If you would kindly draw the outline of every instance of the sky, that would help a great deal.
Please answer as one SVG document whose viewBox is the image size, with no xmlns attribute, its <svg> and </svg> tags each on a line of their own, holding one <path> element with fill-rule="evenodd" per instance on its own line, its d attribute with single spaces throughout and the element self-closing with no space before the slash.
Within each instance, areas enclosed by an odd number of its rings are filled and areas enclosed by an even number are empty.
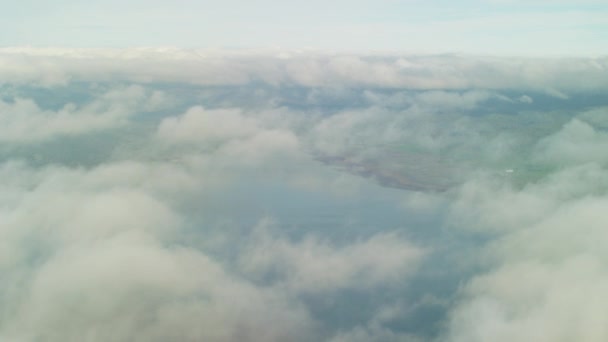
<svg viewBox="0 0 608 342">
<path fill-rule="evenodd" d="M 558 55 L 598 55 L 607 53 L 608 8 L 605 2 L 596 0 L 576 1 L 463 0 L 459 1 L 382 0 L 290 1 L 261 0 L 257 1 L 210 1 L 178 0 L 131 1 L 97 0 L 83 2 L 68 0 L 45 2 L 28 0 L 6 3 L 0 17 L 0 28 L 4 33 L 0 39 L 0 46 L 107 47 L 162 46 L 193 48 L 313 48 L 329 50 L 367 51 L 372 50 L 417 53 L 466 53 L 500 55 L 530 55 L 535 56 Z"/>
</svg>

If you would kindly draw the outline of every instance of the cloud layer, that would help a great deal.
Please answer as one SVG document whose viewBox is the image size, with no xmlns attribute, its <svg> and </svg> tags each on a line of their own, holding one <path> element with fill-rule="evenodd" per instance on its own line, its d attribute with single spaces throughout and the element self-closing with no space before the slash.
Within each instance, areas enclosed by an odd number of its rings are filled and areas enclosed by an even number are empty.
<svg viewBox="0 0 608 342">
<path fill-rule="evenodd" d="M 608 333 L 602 322 L 606 280 L 603 224 L 608 186 L 606 148 L 605 59 L 501 59 L 489 57 L 344 55 L 289 51 L 101 50 L 4 49 L 0 52 L 2 83 L 0 90 L 0 180 L 0 339 L 10 341 L 312 341 L 604 341 Z"/>
</svg>

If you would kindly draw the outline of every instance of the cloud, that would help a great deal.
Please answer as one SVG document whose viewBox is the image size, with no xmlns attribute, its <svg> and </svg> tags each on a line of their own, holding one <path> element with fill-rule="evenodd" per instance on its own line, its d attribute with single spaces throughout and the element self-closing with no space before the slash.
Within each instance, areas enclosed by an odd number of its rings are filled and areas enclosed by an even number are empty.
<svg viewBox="0 0 608 342">
<path fill-rule="evenodd" d="M 275 169 L 287 161 L 301 158 L 299 137 L 274 119 L 281 114 L 265 113 L 256 116 L 237 110 L 206 110 L 193 106 L 181 115 L 163 118 L 140 138 L 146 142 L 148 151 L 135 147 L 86 167 L 55 164 L 32 165 L 24 161 L 3 161 L 1 172 L 3 181 L 1 245 L 0 266 L 7 278 L 0 288 L 0 297 L 5 309 L 0 319 L 0 337 L 10 340 L 34 340 L 63 341 L 86 337 L 92 340 L 187 340 L 236 341 L 245 338 L 256 341 L 308 340 L 333 334 L 331 326 L 324 333 L 309 304 L 301 300 L 300 294 L 336 293 L 350 288 L 363 289 L 403 283 L 414 270 L 423 252 L 398 234 L 382 234 L 344 246 L 325 243 L 312 235 L 304 242 L 295 242 L 282 235 L 254 235 L 244 251 L 235 250 L 240 261 L 235 266 L 188 239 L 188 226 L 195 224 L 201 236 L 211 235 L 213 224 L 195 217 L 191 210 L 209 210 L 205 201 L 196 204 L 189 201 L 215 197 L 235 185 L 235 177 L 219 183 L 214 177 L 216 171 L 242 177 L 256 170 Z M 258 257 L 262 252 L 290 260 L 281 267 L 286 277 L 280 282 L 263 286 L 256 281 L 275 261 Z M 111 107 L 120 93 L 100 93 L 92 102 Z M 135 120 L 127 120 L 121 125 L 138 125 Z M 133 106 L 140 109 L 143 105 L 136 101 Z M 67 135 L 56 133 L 56 140 Z M 210 131 L 209 124 L 219 129 Z M 318 280 L 325 284 L 318 288 Z"/>
<path fill-rule="evenodd" d="M 60 168 L 37 170 L 19 164 L 5 164 L 2 171 L 10 194 L 2 199 L 7 209 L 2 214 L 2 250 L 0 265 L 7 278 L 0 288 L 4 310 L 0 319 L 3 338 L 11 340 L 34 340 L 63 341 L 86 337 L 95 340 L 197 340 L 202 338 L 217 341 L 241 340 L 245 336 L 253 340 L 267 341 L 305 338 L 312 330 L 313 322 L 302 305 L 283 294 L 260 288 L 224 270 L 223 266 L 200 250 L 179 243 L 183 222 L 174 206 L 180 204 L 154 190 L 165 190 L 166 185 L 134 181 L 149 173 L 150 167 L 139 168 L 135 165 L 105 165 L 89 171 Z M 174 191 L 182 188 L 179 183 L 173 183 Z"/>
<path fill-rule="evenodd" d="M 558 132 L 553 135 L 547 137 L 539 143 L 539 147 L 537 152 L 538 158 L 561 165 L 566 164 L 599 163 L 605 164 L 606 160 L 601 152 L 608 142 L 608 135 L 601 131 L 596 131 L 594 127 L 578 119 L 574 119 L 568 123 Z"/>
<path fill-rule="evenodd" d="M 518 100 L 523 103 L 527 103 L 529 104 L 533 103 L 533 99 L 529 96 L 525 95 L 522 95 Z"/>
<path fill-rule="evenodd" d="M 304 157 L 300 147 L 299 139 L 291 130 L 282 128 L 275 123 L 269 126 L 266 125 L 266 119 L 262 117 L 248 117 L 239 109 L 225 109 L 207 110 L 200 107 L 192 107 L 181 115 L 164 118 L 158 125 L 156 136 L 160 144 L 175 148 L 181 148 L 186 150 L 196 163 L 212 164 L 214 168 L 229 169 L 236 167 L 254 168 L 259 167 L 278 168 L 287 161 L 297 163 Z"/>
<path fill-rule="evenodd" d="M 12 341 L 201 341 L 397 341 L 606 340 L 600 312 L 605 306 L 605 208 L 607 203 L 605 95 L 604 59 L 546 59 L 322 53 L 318 51 L 229 51 L 164 49 L 86 50 L 13 48 L 0 51 L 1 96 L 0 191 L 0 339 Z"/>
<path fill-rule="evenodd" d="M 494 94 L 488 92 L 478 91 L 470 91 L 460 94 L 441 91 L 430 91 L 417 95 L 415 103 L 425 107 L 438 108 L 454 110 L 470 110 L 477 106 L 477 104 L 493 97 L 499 97 Z"/>
<path fill-rule="evenodd" d="M 313 236 L 301 242 L 291 242 L 284 237 L 261 231 L 253 235 L 245 250 L 238 252 L 240 272 L 235 272 L 203 250 L 184 244 L 184 218 L 180 215 L 181 201 L 173 201 L 171 194 L 201 191 L 184 186 L 173 173 L 160 174 L 168 165 L 108 162 L 89 170 L 75 170 L 64 167 L 51 167 L 38 170 L 21 163 L 4 163 L 2 174 L 9 191 L 4 193 L 4 203 L 13 207 L 2 213 L 2 251 L 0 264 L 7 279 L 0 288 L 6 311 L 0 318 L 2 337 L 8 339 L 62 341 L 86 337 L 95 340 L 190 340 L 237 341 L 245 337 L 254 341 L 308 340 L 317 334 L 317 323 L 304 303 L 297 298 L 299 293 L 317 293 L 402 284 L 415 269 L 423 251 L 395 234 L 382 234 L 341 247 L 322 242 Z M 259 276 L 277 267 L 284 276 L 283 281 L 265 286 L 255 285 Z M 154 181 L 145 178 L 155 174 L 160 176 Z"/>
<path fill-rule="evenodd" d="M 73 136 L 125 126 L 130 117 L 140 112 L 146 112 L 156 109 L 163 102 L 163 96 L 161 92 L 148 92 L 140 86 L 134 86 L 124 87 L 110 90 L 101 95 L 93 102 L 83 105 L 77 105 L 73 103 L 68 103 L 56 111 L 42 108 L 31 99 L 21 98 L 16 98 L 11 101 L 0 101 L 0 110 L 4 113 L 1 118 L 0 141 L 11 143 L 36 143 L 62 136 Z"/>
<path fill-rule="evenodd" d="M 329 341 L 334 342 L 352 342 L 375 341 L 410 341 L 415 342 L 424 340 L 424 338 L 406 333 L 397 332 L 385 326 L 392 320 L 404 315 L 402 307 L 398 305 L 385 306 L 376 312 L 373 317 L 366 325 L 358 326 L 348 331 L 341 332 L 335 336 Z"/>
<path fill-rule="evenodd" d="M 240 110 L 236 109 L 228 110 L 223 109 L 215 110 L 206 110 L 201 107 L 193 107 L 179 117 L 171 117 L 163 119 L 158 128 L 158 134 L 160 138 L 171 143 L 182 143 L 194 142 L 216 144 L 232 140 L 245 138 L 255 133 L 258 129 L 254 120 L 246 118 L 240 114 Z"/>
<path fill-rule="evenodd" d="M 595 199 L 575 201 L 560 212 L 550 215 L 540 223 L 507 235 L 503 241 L 499 241 L 493 246 L 500 254 L 497 258 L 501 264 L 485 274 L 475 278 L 467 288 L 461 304 L 453 313 L 448 341 L 525 340 L 537 339 L 547 341 L 575 336 L 590 341 L 598 341 L 606 337 L 606 330 L 596 320 L 599 314 L 598 308 L 605 302 L 602 289 L 606 283 L 606 275 L 600 265 L 606 254 L 596 247 L 606 236 L 594 222 L 596 218 L 601 218 L 600 208 L 604 200 Z"/>
<path fill-rule="evenodd" d="M 171 82 L 199 85 L 222 85 L 233 86 L 260 82 L 272 85 L 297 85 L 309 87 L 367 87 L 419 89 L 423 90 L 512 89 L 543 91 L 561 97 L 568 96 L 568 92 L 597 91 L 607 88 L 606 58 L 553 58 L 549 59 L 485 57 L 458 55 L 399 55 L 379 56 L 372 54 L 323 53 L 317 50 L 229 50 L 158 48 L 100 49 L 2 48 L 0 52 L 1 67 L 0 72 L 4 83 L 51 85 L 59 85 L 77 81 L 116 81 L 146 83 Z"/>
<path fill-rule="evenodd" d="M 67 249 L 47 262 L 32 279 L 27 298 L 20 306 L 6 331 L 17 330 L 5 338 L 43 338 L 50 341 L 69 340 L 86 336 L 93 339 L 116 340 L 144 340 L 159 341 L 168 339 L 189 340 L 208 339 L 218 341 L 234 341 L 246 336 L 255 341 L 278 341 L 287 338 L 297 339 L 298 331 L 305 335 L 310 321 L 305 312 L 297 308 L 291 309 L 287 301 L 271 293 L 266 293 L 226 275 L 217 264 L 196 251 L 166 248 L 138 236 L 126 236 L 98 242 L 92 245 Z M 229 297 L 233 304 L 226 302 Z"/>
<path fill-rule="evenodd" d="M 424 254 L 422 249 L 414 246 L 394 233 L 385 233 L 376 235 L 364 241 L 360 241 L 340 247 L 317 239 L 313 236 L 306 237 L 303 241 L 296 243 L 280 238 L 273 237 L 269 231 L 266 222 L 262 222 L 255 233 L 251 242 L 241 257 L 241 266 L 246 272 L 261 277 L 271 275 L 278 278 L 277 282 L 292 291 L 309 293 L 328 292 L 350 288 L 368 288 L 381 285 L 401 284 L 408 275 L 413 272 Z"/>
<path fill-rule="evenodd" d="M 602 226 L 607 185 L 604 167 L 600 155 L 588 158 L 583 154 L 583 159 L 560 164 L 560 168 L 543 177 L 541 181 L 522 188 L 511 188 L 489 183 L 469 184 L 461 195 L 460 203 L 453 211 L 458 213 L 468 212 L 468 217 L 475 220 L 456 221 L 455 225 L 473 227 L 491 238 L 478 253 L 483 270 L 464 287 L 459 304 L 452 309 L 450 324 L 442 340 L 448 341 L 527 340 L 547 341 L 573 338 L 588 341 L 599 341 L 605 338 L 607 331 L 596 319 L 601 316 L 598 309 L 607 300 L 602 296 L 607 274 L 600 266 L 607 255 L 601 247 L 607 237 Z M 551 146 L 553 153 L 546 152 L 542 155 L 552 156 L 559 152 L 571 156 L 561 139 L 593 139 L 593 148 L 603 145 L 600 139 L 594 139 L 594 130 L 585 124 L 576 121 L 568 123 L 561 131 L 538 142 L 544 147 Z M 475 197 L 469 197 L 473 188 Z"/>
</svg>

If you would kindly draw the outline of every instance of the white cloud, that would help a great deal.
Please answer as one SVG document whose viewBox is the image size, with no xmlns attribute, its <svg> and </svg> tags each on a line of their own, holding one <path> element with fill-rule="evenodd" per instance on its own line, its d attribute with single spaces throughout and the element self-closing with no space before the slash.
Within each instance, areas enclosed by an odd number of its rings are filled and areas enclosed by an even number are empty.
<svg viewBox="0 0 608 342">
<path fill-rule="evenodd" d="M 85 337 L 94 340 L 118 341 L 131 340 L 161 341 L 169 339 L 188 340 L 238 341 L 245 336 L 252 341 L 280 341 L 286 338 L 297 340 L 306 335 L 311 323 L 306 312 L 297 307 L 292 308 L 281 296 L 260 290 L 225 274 L 220 266 L 197 251 L 164 247 L 153 241 L 137 236 L 127 236 L 99 242 L 89 246 L 72 246 L 46 262 L 31 281 L 27 295 L 3 330 L 7 339 L 44 339 L 50 341 L 76 340 Z"/>
<path fill-rule="evenodd" d="M 604 296 L 608 275 L 601 266 L 608 256 L 603 247 L 608 237 L 602 224 L 605 220 L 606 192 L 608 185 L 605 169 L 595 164 L 578 165 L 574 163 L 549 175 L 540 182 L 518 189 L 491 186 L 487 183 L 467 186 L 461 201 L 471 195 L 471 189 L 476 188 L 477 199 L 469 198 L 453 210 L 459 213 L 467 212 L 475 221 L 460 221 L 454 225 L 471 226 L 493 237 L 477 255 L 485 270 L 473 278 L 463 290 L 459 304 L 452 309 L 449 329 L 442 340 L 449 341 L 505 341 L 520 340 L 549 341 L 573 339 L 588 341 L 600 341 L 608 337 L 608 332 L 598 319 L 608 299 Z"/>
<path fill-rule="evenodd" d="M 299 138 L 291 130 L 283 128 L 275 122 L 269 122 L 263 115 L 247 116 L 239 109 L 226 109 L 206 110 L 201 107 L 193 107 L 181 115 L 163 119 L 157 129 L 156 136 L 160 144 L 175 148 L 182 149 L 186 155 L 193 157 L 192 161 L 196 164 L 206 164 L 211 167 L 225 172 L 231 169 L 242 170 L 242 168 L 261 168 L 272 173 L 273 169 L 277 170 L 285 168 L 292 169 L 304 158 L 303 152 L 300 148 Z"/>
<path fill-rule="evenodd" d="M 582 93 L 591 104 L 608 84 L 603 76 L 604 59 L 509 59 L 462 56 L 383 56 L 292 51 L 276 58 L 277 51 L 214 51 L 167 49 L 98 50 L 3 49 L 0 73 L 8 86 L 2 103 L 0 136 L 0 274 L 0 339 L 19 341 L 126 341 L 243 341 L 376 341 L 425 340 L 417 318 L 432 326 L 447 326 L 439 341 L 606 340 L 601 311 L 606 305 L 605 228 L 608 184 L 604 108 L 543 110 L 545 94 L 562 95 L 564 103 L 575 108 Z M 100 82 L 89 89 L 92 99 L 72 105 L 68 100 L 51 110 L 27 98 L 27 87 L 69 90 L 56 84 Z M 85 143 L 81 147 L 95 159 L 85 164 L 81 155 L 61 159 L 71 151 L 68 145 L 87 141 L 87 134 L 103 130 L 114 142 L 103 154 Z M 218 88 L 232 94 L 232 84 L 241 92 L 267 92 L 257 106 L 214 100 Z M 450 317 L 411 317 L 417 309 L 411 298 L 435 298 Z M 345 300 L 363 312 L 346 315 L 331 304 Z M 181 94 L 182 88 L 154 92 L 164 82 L 177 82 L 193 93 Z M 251 223 L 265 216 L 280 216 L 283 226 Z M 384 189 L 369 181 L 375 178 L 399 189 Z M 136 85 L 111 87 L 116 82 Z"/>
<path fill-rule="evenodd" d="M 368 288 L 381 285 L 385 286 L 399 284 L 403 284 L 409 274 L 413 272 L 425 252 L 421 248 L 415 247 L 395 233 L 384 233 L 373 236 L 366 240 L 353 242 L 344 246 L 334 246 L 311 235 L 300 242 L 294 243 L 280 237 L 273 237 L 269 230 L 268 222 L 262 222 L 258 227 L 252 240 L 241 259 L 241 267 L 247 272 L 262 277 L 271 274 L 279 277 L 278 284 L 293 291 L 311 293 L 333 291 L 349 288 Z"/>
<path fill-rule="evenodd" d="M 75 81 L 117 81 L 150 83 L 157 82 L 181 82 L 198 85 L 240 85 L 260 81 L 273 85 L 294 84 L 312 87 L 340 86 L 447 90 L 445 89 L 518 89 L 542 91 L 562 97 L 568 96 L 571 91 L 599 90 L 608 88 L 606 58 L 509 58 L 450 55 L 427 56 L 400 54 L 379 57 L 373 54 L 324 53 L 318 50 L 290 51 L 290 58 L 279 58 L 274 50 L 212 50 L 144 48 L 134 49 L 62 49 L 2 48 L 0 52 L 0 74 L 4 83 L 30 83 L 50 86 Z"/>
<path fill-rule="evenodd" d="M 159 92 L 148 92 L 140 86 L 130 86 L 111 90 L 101 95 L 93 102 L 79 106 L 72 103 L 67 104 L 57 111 L 43 109 L 31 99 L 17 98 L 13 102 L 0 101 L 0 110 L 3 114 L 0 118 L 0 142 L 21 143 L 39 142 L 66 135 L 71 136 L 77 135 L 124 126 L 130 117 L 140 112 L 150 111 L 162 105 L 163 95 Z"/>
<path fill-rule="evenodd" d="M 608 134 L 601 131 L 597 131 L 589 124 L 576 118 L 569 122 L 559 131 L 552 135 L 547 137 L 540 141 L 536 153 L 538 159 L 545 161 L 555 163 L 559 165 L 575 165 L 585 163 L 598 163 L 605 164 L 608 160 L 603 153 L 608 146 Z"/>
<path fill-rule="evenodd" d="M 523 103 L 529 104 L 533 103 L 533 99 L 529 96 L 527 95 L 523 95 L 517 99 Z"/>
<path fill-rule="evenodd" d="M 425 338 L 402 332 L 396 332 L 391 329 L 386 327 L 386 323 L 390 323 L 391 319 L 399 318 L 404 315 L 402 306 L 398 305 L 393 305 L 381 308 L 378 312 L 377 311 L 367 324 L 355 327 L 348 331 L 342 331 L 331 338 L 330 342 L 360 342 L 371 341 L 369 342 L 381 341 L 388 342 L 395 341 L 422 342 Z"/>
<path fill-rule="evenodd" d="M 200 250 L 179 243 L 183 221 L 173 206 L 180 205 L 167 196 L 167 181 L 161 178 L 152 182 L 141 178 L 164 169 L 153 164 L 140 167 L 136 164 L 104 165 L 88 171 L 54 167 L 40 170 L 13 163 L 3 165 L 2 174 L 9 193 L 3 196 L 3 209 L 0 213 L 2 244 L 0 267 L 6 277 L 0 287 L 0 297 L 4 310 L 0 318 L 0 337 L 9 340 L 31 340 L 64 341 L 85 338 L 108 341 L 141 340 L 152 341 L 189 340 L 238 341 L 244 336 L 255 341 L 305 340 L 314 332 L 313 321 L 303 306 L 285 294 L 256 287 L 245 280 L 229 274 L 223 267 Z M 173 187 L 173 193 L 186 191 L 180 182 L 169 182 Z"/>
<path fill-rule="evenodd" d="M 182 115 L 177 117 L 170 117 L 163 119 L 158 128 L 158 134 L 160 138 L 171 143 L 207 143 L 213 145 L 221 144 L 234 139 L 243 139 L 249 137 L 259 130 L 255 121 L 252 119 L 244 117 L 239 109 L 229 109 L 207 110 L 201 107 L 193 107 Z"/>
</svg>

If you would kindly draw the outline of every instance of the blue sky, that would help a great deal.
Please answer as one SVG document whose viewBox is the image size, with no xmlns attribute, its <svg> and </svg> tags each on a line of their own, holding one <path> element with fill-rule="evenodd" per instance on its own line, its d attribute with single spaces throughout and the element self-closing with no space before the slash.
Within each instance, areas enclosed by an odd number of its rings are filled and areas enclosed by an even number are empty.
<svg viewBox="0 0 608 342">
<path fill-rule="evenodd" d="M 64 0 L 44 3 L 29 0 L 18 2 L 7 2 L 0 16 L 0 28 L 5 34 L 0 37 L 0 46 L 124 47 L 141 46 L 157 46 L 233 48 L 271 47 L 366 51 L 371 50 L 409 52 L 447 52 L 510 55 L 600 55 L 608 52 L 608 5 L 603 1 L 563 1 L 475 0 L 457 1 L 379 0 L 293 1 L 262 0 L 256 1 L 229 0 L 225 1 L 159 0 L 146 1 L 136 0 L 126 3 L 114 0 L 80 2 L 72 0 Z"/>
</svg>

